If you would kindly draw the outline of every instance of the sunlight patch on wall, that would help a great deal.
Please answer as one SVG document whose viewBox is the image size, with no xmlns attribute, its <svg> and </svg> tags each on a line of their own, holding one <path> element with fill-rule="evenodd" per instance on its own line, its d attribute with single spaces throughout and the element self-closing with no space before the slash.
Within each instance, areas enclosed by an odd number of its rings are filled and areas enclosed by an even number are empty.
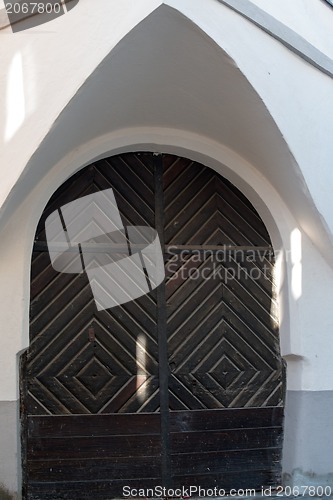
<svg viewBox="0 0 333 500">
<path fill-rule="evenodd" d="M 285 274 L 284 265 L 284 255 L 282 250 L 276 253 L 276 257 L 275 262 L 273 269 L 273 299 L 271 303 L 271 316 L 273 324 L 272 325 L 273 327 L 280 328 L 283 318 L 284 311 L 283 310 L 283 303 L 282 294 L 284 283 L 284 272 Z"/>
<path fill-rule="evenodd" d="M 4 138 L 6 142 L 10 141 L 23 124 L 25 119 L 26 111 L 25 101 L 23 68 L 22 53 L 16 53 L 11 63 L 8 74 L 7 81 L 6 104 L 6 121 Z"/>
<path fill-rule="evenodd" d="M 302 237 L 301 233 L 299 229 L 296 228 L 292 231 L 290 240 L 291 248 L 291 252 L 290 250 L 292 268 L 291 283 L 291 287 L 293 298 L 297 301 L 302 295 Z"/>
</svg>

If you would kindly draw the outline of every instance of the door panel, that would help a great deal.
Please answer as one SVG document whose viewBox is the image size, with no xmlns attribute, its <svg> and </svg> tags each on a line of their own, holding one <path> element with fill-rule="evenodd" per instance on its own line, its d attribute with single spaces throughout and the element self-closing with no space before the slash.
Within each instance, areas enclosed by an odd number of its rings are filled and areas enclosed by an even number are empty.
<svg viewBox="0 0 333 500">
<path fill-rule="evenodd" d="M 22 410 L 25 499 L 78 498 L 113 498 L 122 496 L 122 486 L 143 487 L 200 485 L 207 488 L 258 488 L 280 482 L 284 376 L 280 354 L 272 273 L 274 258 L 268 233 L 254 208 L 238 190 L 214 171 L 187 159 L 148 153 L 132 153 L 101 160 L 77 173 L 56 192 L 45 209 L 37 230 L 32 261 L 31 294 L 30 348 L 22 359 Z M 150 226 L 157 228 L 164 251 L 166 278 L 159 288 L 135 300 L 107 310 L 97 311 L 86 274 L 76 275 L 55 272 L 51 265 L 45 237 L 45 220 L 54 210 L 82 196 L 109 188 L 113 189 L 124 225 Z"/>
<path fill-rule="evenodd" d="M 134 154 L 115 158 L 111 167 L 107 160 L 100 161 L 97 168 L 94 164 L 80 172 L 53 197 L 44 213 L 37 232 L 35 250 L 32 263 L 32 287 L 30 332 L 31 344 L 28 355 L 28 412 L 34 415 L 34 404 L 40 414 L 40 405 L 45 406 L 44 414 L 156 411 L 159 407 L 156 317 L 156 296 L 153 292 L 129 303 L 103 311 L 97 311 L 94 302 L 86 274 L 79 275 L 59 273 L 53 270 L 46 250 L 44 221 L 52 211 L 73 199 L 73 187 L 76 197 L 113 187 L 123 222 L 127 225 L 154 225 L 154 177 L 152 167 L 148 161 L 145 166 Z M 134 162 L 137 167 L 133 170 L 130 164 Z M 139 360 L 144 357 L 144 364 Z"/>
<path fill-rule="evenodd" d="M 35 499 L 90 499 L 95 497 L 101 499 L 121 497 L 123 485 L 139 487 L 154 487 L 160 480 L 161 459 L 160 438 L 160 420 L 158 414 L 133 414 L 103 415 L 44 416 L 32 416 L 28 418 L 28 445 L 27 458 L 29 477 L 27 488 L 27 497 Z"/>
<path fill-rule="evenodd" d="M 259 217 L 247 200 L 231 185 L 210 169 L 205 169 L 188 161 L 176 159 L 174 163 L 169 163 L 164 172 L 165 206 L 165 232 L 168 249 L 166 292 L 168 350 L 170 367 L 169 394 L 171 414 L 171 473 L 178 488 L 185 484 L 198 485 L 208 489 L 217 486 L 228 489 L 233 487 L 258 488 L 262 484 L 274 484 L 279 474 L 280 444 L 283 396 L 283 378 L 276 321 L 271 312 L 274 305 L 272 271 L 274 262 L 269 237 Z M 258 419 L 261 413 L 267 419 L 264 429 Z M 250 420 L 244 424 L 244 410 Z M 225 418 L 231 427 L 224 428 Z"/>
<path fill-rule="evenodd" d="M 167 275 L 166 290 L 168 319 L 167 323 L 169 358 L 172 373 L 170 383 L 173 404 L 172 409 L 222 408 L 281 405 L 283 401 L 282 367 L 279 355 L 279 342 L 276 322 L 272 314 L 274 304 L 272 274 L 273 260 L 267 232 L 254 210 L 239 192 L 212 170 L 178 159 L 164 170 L 165 200 L 165 224 L 170 256 L 166 264 Z"/>
<path fill-rule="evenodd" d="M 280 440 L 282 429 L 283 408 L 279 407 L 274 408 L 267 407 L 261 408 L 232 409 L 191 411 L 178 411 L 172 412 L 170 417 L 172 450 L 172 472 L 174 479 L 174 485 L 180 488 L 184 485 L 191 485 L 207 489 L 215 488 L 229 490 L 233 488 L 251 488 L 258 489 L 258 485 L 276 485 L 279 477 L 281 453 Z"/>
</svg>

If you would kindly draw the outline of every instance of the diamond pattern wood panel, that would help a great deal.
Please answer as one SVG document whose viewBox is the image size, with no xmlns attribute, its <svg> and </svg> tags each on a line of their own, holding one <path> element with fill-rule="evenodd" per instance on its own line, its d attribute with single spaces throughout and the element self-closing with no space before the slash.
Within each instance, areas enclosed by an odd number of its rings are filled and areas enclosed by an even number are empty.
<svg viewBox="0 0 333 500">
<path fill-rule="evenodd" d="M 165 196 L 166 241 L 169 245 L 169 259 L 166 264 L 167 274 L 166 294 L 167 298 L 169 359 L 172 372 L 170 379 L 170 405 L 173 410 L 217 408 L 278 406 L 283 404 L 283 378 L 276 320 L 272 312 L 274 308 L 272 268 L 274 262 L 270 247 L 269 237 L 257 213 L 242 194 L 212 170 L 183 159 L 170 158 L 164 174 Z M 240 249 L 248 246 L 267 247 L 262 251 Z M 181 245 L 185 248 L 180 254 L 175 251 L 175 245 Z M 227 251 L 227 246 L 238 247 L 234 252 Z M 215 253 L 208 249 L 215 245 Z"/>
<path fill-rule="evenodd" d="M 273 276 L 274 259 L 268 233 L 254 208 L 238 190 L 214 171 L 187 159 L 171 156 L 141 153 L 121 155 L 102 160 L 81 170 L 57 191 L 46 207 L 37 230 L 31 269 L 31 302 L 30 347 L 25 356 L 22 384 L 23 422 L 26 497 L 30 500 L 53 498 L 120 498 L 123 484 L 139 487 L 198 485 L 202 487 L 257 488 L 280 484 L 284 377 L 279 348 Z M 135 300 L 107 310 L 97 311 L 86 275 L 57 273 L 52 267 L 47 251 L 44 222 L 54 210 L 80 197 L 109 188 L 113 189 L 124 226 L 149 226 L 157 229 L 164 248 L 166 280 L 159 288 Z"/>
<path fill-rule="evenodd" d="M 156 296 L 153 292 L 134 301 L 103 311 L 97 311 L 86 275 L 57 273 L 52 267 L 45 247 L 44 251 L 34 252 L 32 264 L 31 322 L 30 327 L 31 345 L 28 353 L 27 366 L 28 393 L 27 410 L 30 414 L 82 414 L 89 413 L 159 411 L 159 401 L 156 320 Z M 154 174 L 150 155 L 143 163 L 141 156 L 131 154 L 101 161 L 82 170 L 53 196 L 44 213 L 37 231 L 36 241 L 45 242 L 44 221 L 51 212 L 76 198 L 112 187 L 124 225 L 154 226 Z"/>
<path fill-rule="evenodd" d="M 185 409 L 281 405 L 283 397 L 281 366 L 276 325 L 272 312 L 274 304 L 272 274 L 273 262 L 268 234 L 258 215 L 245 197 L 228 182 L 212 170 L 186 159 L 164 155 L 164 168 L 165 242 L 169 250 L 166 255 L 168 335 L 169 361 L 171 373 L 169 382 L 171 409 Z M 151 293 L 127 304 L 97 313 L 86 276 L 58 273 L 51 266 L 47 251 L 34 252 L 32 267 L 31 346 L 28 355 L 28 412 L 40 414 L 158 411 L 159 405 L 158 374 L 158 352 L 156 326 L 156 295 Z M 46 208 L 37 231 L 36 241 L 45 241 L 44 222 L 49 214 L 74 198 L 112 187 L 114 191 L 124 225 L 155 225 L 154 163 L 152 154 L 128 154 L 101 161 L 82 170 L 55 194 Z M 248 255 L 245 251 L 223 252 L 228 245 L 237 247 L 252 246 L 268 248 L 266 252 Z M 191 248 L 193 253 L 174 253 L 173 245 Z M 211 245 L 219 246 L 222 252 L 213 254 L 206 250 Z M 89 332 L 93 332 L 94 341 L 89 340 Z"/>
</svg>

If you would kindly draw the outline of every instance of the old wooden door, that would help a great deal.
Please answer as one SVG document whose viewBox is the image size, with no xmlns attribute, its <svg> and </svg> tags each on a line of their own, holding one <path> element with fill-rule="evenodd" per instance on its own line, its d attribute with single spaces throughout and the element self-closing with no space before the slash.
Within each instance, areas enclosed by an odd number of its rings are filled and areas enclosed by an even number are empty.
<svg viewBox="0 0 333 500">
<path fill-rule="evenodd" d="M 30 347 L 23 357 L 21 378 L 24 496 L 30 499 L 103 499 L 134 495 L 138 490 L 157 487 L 222 489 L 259 488 L 280 483 L 284 384 L 276 318 L 272 272 L 274 258 L 268 233 L 254 208 L 238 190 L 214 171 L 190 160 L 169 155 L 138 153 L 121 155 L 98 161 L 76 174 L 55 193 L 45 209 L 37 230 L 32 261 Z M 166 279 L 158 288 L 136 300 L 105 310 L 97 311 L 86 275 L 58 273 L 51 265 L 45 237 L 45 220 L 54 210 L 75 199 L 112 187 L 124 225 L 150 226 L 157 228 L 164 251 Z"/>
</svg>

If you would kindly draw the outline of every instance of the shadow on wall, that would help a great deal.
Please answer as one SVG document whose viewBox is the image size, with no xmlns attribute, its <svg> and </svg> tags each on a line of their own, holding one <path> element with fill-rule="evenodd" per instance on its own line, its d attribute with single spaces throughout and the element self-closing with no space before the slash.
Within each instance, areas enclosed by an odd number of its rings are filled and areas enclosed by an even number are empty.
<svg viewBox="0 0 333 500">
<path fill-rule="evenodd" d="M 10 493 L 1 483 L 0 486 L 0 500 L 14 500 L 17 498 L 15 494 Z"/>
<path fill-rule="evenodd" d="M 37 4 L 36 2 L 12 3 L 5 0 L 5 11 L 13 33 L 19 32 L 47 23 L 60 16 L 66 14 L 78 4 L 79 0 L 60 0 L 52 3 L 48 0 L 40 0 Z"/>
</svg>

